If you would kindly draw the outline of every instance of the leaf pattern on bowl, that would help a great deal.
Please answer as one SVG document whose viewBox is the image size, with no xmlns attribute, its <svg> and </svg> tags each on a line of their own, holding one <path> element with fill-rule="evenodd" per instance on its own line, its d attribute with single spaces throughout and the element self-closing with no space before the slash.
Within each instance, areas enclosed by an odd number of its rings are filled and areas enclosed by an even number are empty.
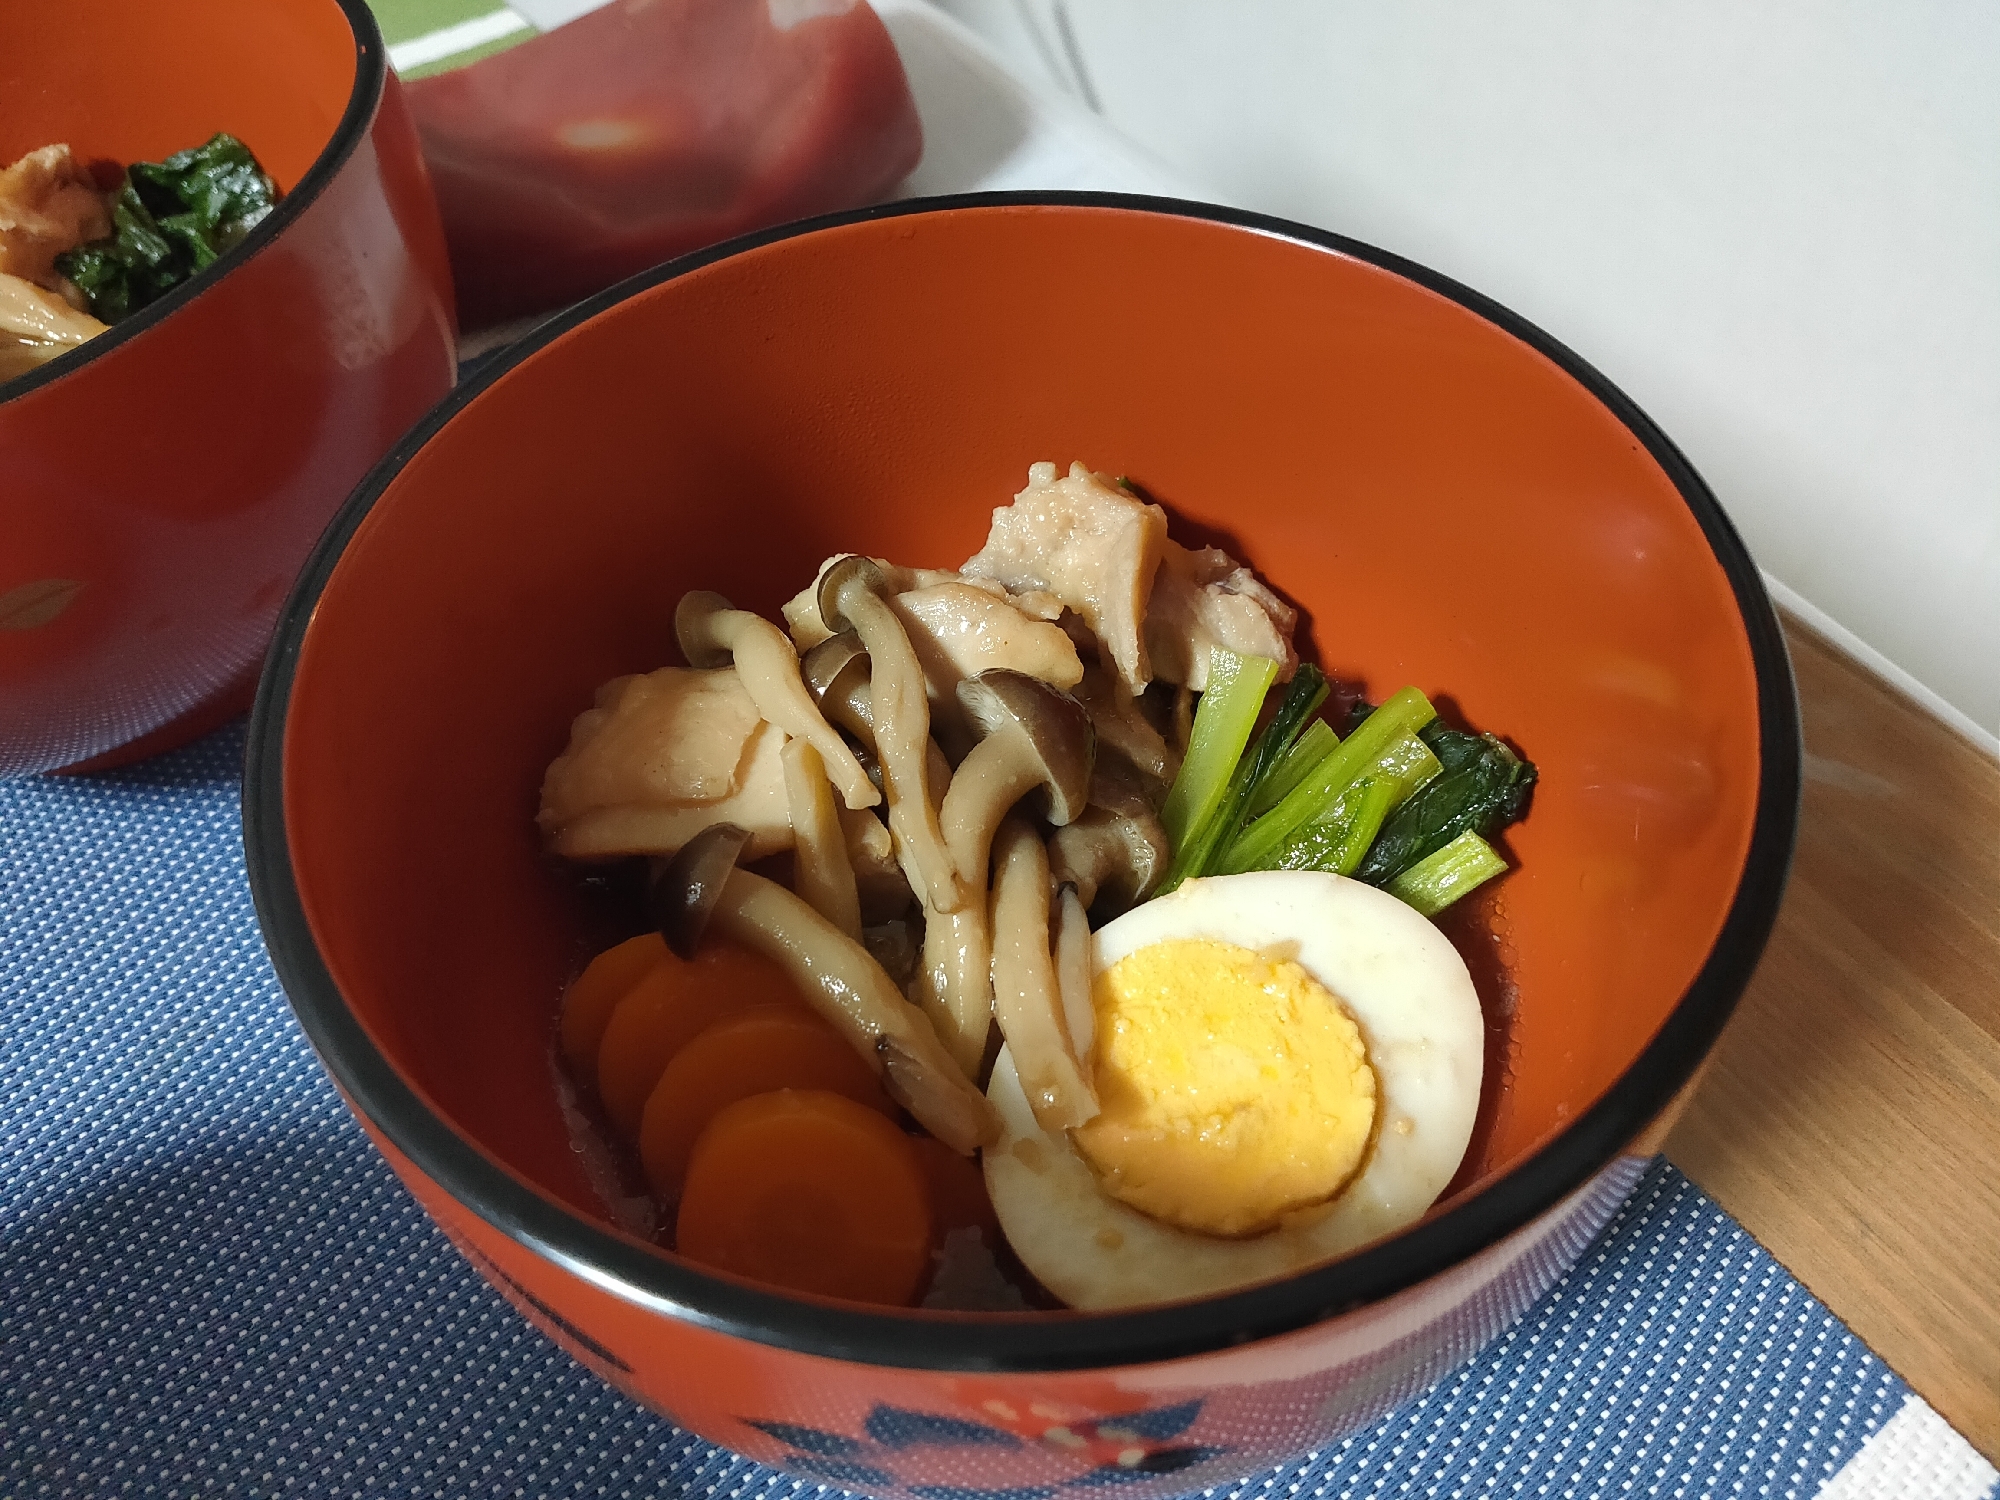
<svg viewBox="0 0 2000 1500">
<path fill-rule="evenodd" d="M 48 625 L 63 613 L 85 586 L 82 581 L 49 577 L 20 585 L 0 595 L 0 631 L 26 631 Z"/>
</svg>

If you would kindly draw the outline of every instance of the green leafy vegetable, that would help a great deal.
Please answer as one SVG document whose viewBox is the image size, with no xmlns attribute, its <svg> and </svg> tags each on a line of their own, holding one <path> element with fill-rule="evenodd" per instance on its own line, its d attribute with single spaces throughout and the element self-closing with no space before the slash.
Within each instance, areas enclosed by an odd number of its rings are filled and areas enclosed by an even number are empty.
<svg viewBox="0 0 2000 1500">
<path fill-rule="evenodd" d="M 1211 655 L 1206 688 L 1201 696 L 1191 732 L 1189 748 L 1162 809 L 1161 819 L 1172 847 L 1178 852 L 1211 816 L 1226 794 L 1280 664 L 1266 658 L 1244 657 L 1217 648 Z"/>
<path fill-rule="evenodd" d="M 1354 876 L 1377 885 L 1391 884 L 1397 876 L 1469 832 L 1488 837 L 1523 815 L 1537 774 L 1533 764 L 1519 758 L 1495 736 L 1439 728 L 1424 736 L 1443 772 L 1393 813 Z"/>
<path fill-rule="evenodd" d="M 1339 738 L 1328 723 L 1315 718 L 1300 733 L 1273 771 L 1258 784 L 1250 800 L 1248 814 L 1253 818 L 1267 812 L 1300 784 L 1338 746 Z"/>
<path fill-rule="evenodd" d="M 1282 870 L 1308 869 L 1347 875 L 1359 864 L 1394 803 L 1397 789 L 1392 778 L 1370 775 L 1351 785 L 1338 799 L 1329 818 L 1307 826 L 1278 852 L 1269 867 Z"/>
<path fill-rule="evenodd" d="M 1429 917 L 1507 867 L 1486 839 L 1524 815 L 1537 772 L 1496 736 L 1446 728 L 1423 693 L 1408 686 L 1378 707 L 1359 702 L 1348 710 L 1345 740 L 1315 715 L 1329 693 L 1319 671 L 1303 665 L 1253 745 L 1249 741 L 1274 665 L 1219 652 L 1196 716 L 1190 751 L 1163 815 L 1175 853 L 1161 893 L 1198 876 L 1262 870 L 1320 870 L 1383 886 Z"/>
<path fill-rule="evenodd" d="M 1341 794 L 1365 775 L 1394 743 L 1431 721 L 1435 711 L 1420 691 L 1411 686 L 1394 695 L 1321 762 L 1270 811 L 1247 826 L 1214 866 L 1219 874 L 1270 868 L 1280 851 L 1307 826 L 1331 818 Z"/>
<path fill-rule="evenodd" d="M 1389 813 L 1442 770 L 1436 757 L 1416 734 L 1403 733 L 1387 745 L 1371 766 L 1339 796 L 1327 817 L 1307 826 L 1280 850 L 1269 867 L 1281 869 L 1312 869 L 1352 876 Z"/>
<path fill-rule="evenodd" d="M 1184 841 L 1175 845 L 1175 857 L 1160 890 L 1169 891 L 1185 881 L 1210 872 L 1216 856 L 1233 842 L 1261 785 L 1281 766 L 1302 727 L 1328 696 L 1329 688 L 1323 673 L 1309 664 L 1301 664 L 1271 720 L 1248 753 L 1239 758 L 1224 793 L 1209 814 Z"/>
<path fill-rule="evenodd" d="M 1388 881 L 1387 890 L 1425 916 L 1430 918 L 1480 884 L 1506 870 L 1505 861 L 1478 834 L 1467 831 Z"/>
<path fill-rule="evenodd" d="M 242 142 L 220 132 L 203 145 L 174 154 L 161 163 L 133 163 L 112 209 L 114 235 L 57 257 L 56 267 L 84 293 L 94 317 L 110 325 L 156 300 L 237 246 L 277 203 L 277 189 Z"/>
</svg>

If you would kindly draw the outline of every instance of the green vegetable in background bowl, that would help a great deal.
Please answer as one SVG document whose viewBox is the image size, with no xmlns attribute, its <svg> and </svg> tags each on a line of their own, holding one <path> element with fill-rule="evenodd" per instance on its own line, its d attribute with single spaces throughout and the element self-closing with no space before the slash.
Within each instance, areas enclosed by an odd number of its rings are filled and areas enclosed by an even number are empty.
<svg viewBox="0 0 2000 1500">
<path fill-rule="evenodd" d="M 203 145 L 173 154 L 161 163 L 133 163 L 112 207 L 114 234 L 57 257 L 56 268 L 82 292 L 93 315 L 109 325 L 163 296 L 240 243 L 277 203 L 277 188 L 241 141 L 219 132 Z"/>
</svg>

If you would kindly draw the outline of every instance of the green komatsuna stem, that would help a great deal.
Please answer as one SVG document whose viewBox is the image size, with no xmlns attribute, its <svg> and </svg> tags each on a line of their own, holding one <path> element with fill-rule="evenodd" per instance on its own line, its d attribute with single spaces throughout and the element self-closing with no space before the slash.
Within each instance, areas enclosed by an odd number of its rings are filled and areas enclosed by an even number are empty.
<svg viewBox="0 0 2000 1500">
<path fill-rule="evenodd" d="M 1476 887 L 1508 869 L 1506 863 L 1479 834 L 1468 831 L 1390 880 L 1384 888 L 1426 917 L 1432 917 Z"/>
<path fill-rule="evenodd" d="M 1248 816 L 1254 819 L 1273 808 L 1339 745 L 1339 737 L 1325 720 L 1315 720 L 1306 726 L 1273 771 L 1255 789 L 1248 808 Z"/>
<path fill-rule="evenodd" d="M 1267 868 L 1283 847 L 1305 827 L 1328 818 L 1341 794 L 1364 775 L 1395 742 L 1419 729 L 1436 716 L 1428 699 L 1415 687 L 1406 687 L 1388 699 L 1276 806 L 1245 828 L 1216 863 L 1220 874 Z"/>
<path fill-rule="evenodd" d="M 1443 766 L 1443 773 L 1394 811 L 1355 877 L 1380 886 L 1467 831 L 1488 838 L 1523 815 L 1536 778 L 1536 769 L 1496 737 L 1432 727 L 1425 730 L 1424 738 Z"/>
<path fill-rule="evenodd" d="M 1322 704 L 1330 691 L 1323 673 L 1309 664 L 1300 665 L 1269 723 L 1236 765 L 1224 796 L 1191 836 L 1176 849 L 1174 860 L 1157 894 L 1164 894 L 1190 879 L 1209 873 L 1216 855 L 1232 841 L 1243 825 L 1248 805 L 1257 790 L 1280 763 L 1303 724 Z"/>
<path fill-rule="evenodd" d="M 1236 788 L 1233 784 L 1217 807 L 1184 843 L 1176 846 L 1174 858 L 1166 875 L 1155 892 L 1155 896 L 1167 894 L 1189 880 L 1204 874 L 1212 863 L 1225 828 L 1232 821 L 1229 816 L 1230 804 L 1236 800 Z"/>
<path fill-rule="evenodd" d="M 1391 743 L 1362 777 L 1341 794 L 1330 817 L 1307 826 L 1281 850 L 1273 863 L 1277 869 L 1315 869 L 1351 877 L 1371 848 L 1387 817 L 1406 799 L 1443 770 L 1430 748 L 1416 734 L 1404 734 Z"/>
<path fill-rule="evenodd" d="M 1262 657 L 1242 657 L 1217 647 L 1210 656 L 1206 686 L 1197 707 L 1187 753 L 1160 815 L 1170 843 L 1177 855 L 1189 838 L 1211 816 L 1227 792 L 1231 778 L 1254 729 L 1280 663 Z"/>
<path fill-rule="evenodd" d="M 1337 800 L 1333 814 L 1327 819 L 1307 826 L 1279 851 L 1271 867 L 1283 870 L 1315 870 L 1348 876 L 1360 862 L 1398 796 L 1394 778 L 1370 774 L 1350 786 Z"/>
<path fill-rule="evenodd" d="M 1399 736 L 1387 746 L 1368 775 L 1390 783 L 1392 790 L 1391 811 L 1441 774 L 1443 768 L 1437 756 L 1415 733 L 1407 733 Z"/>
</svg>

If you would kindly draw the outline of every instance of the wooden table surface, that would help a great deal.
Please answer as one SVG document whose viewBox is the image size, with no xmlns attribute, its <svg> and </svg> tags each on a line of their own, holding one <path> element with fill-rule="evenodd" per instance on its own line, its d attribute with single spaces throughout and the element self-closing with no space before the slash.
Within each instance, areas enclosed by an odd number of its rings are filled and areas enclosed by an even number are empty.
<svg viewBox="0 0 2000 1500">
<path fill-rule="evenodd" d="M 1667 1154 L 1991 1460 L 2000 1461 L 2000 764 L 1801 626 L 1787 621 L 1803 715 L 1806 783 L 1795 866 L 1773 939 L 1690 1105 L 1667 1142 Z"/>
</svg>

